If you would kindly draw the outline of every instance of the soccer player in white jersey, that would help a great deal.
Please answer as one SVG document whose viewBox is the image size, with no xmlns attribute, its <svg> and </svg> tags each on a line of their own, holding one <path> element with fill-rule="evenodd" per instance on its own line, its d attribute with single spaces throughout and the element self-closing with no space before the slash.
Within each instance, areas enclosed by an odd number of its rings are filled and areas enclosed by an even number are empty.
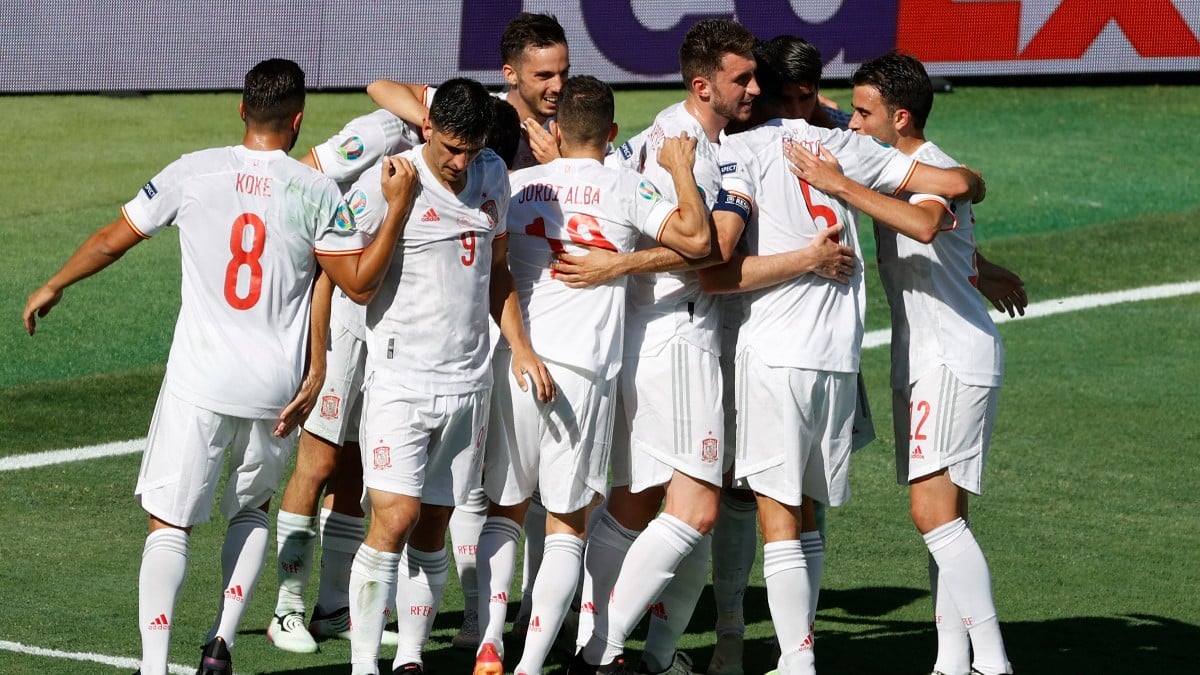
<svg viewBox="0 0 1200 675">
<path fill-rule="evenodd" d="M 580 652 L 572 664 L 572 673 L 625 668 L 622 653 L 626 639 L 648 607 L 652 609 L 651 629 L 641 668 L 645 672 L 691 671 L 687 656 L 676 653 L 675 644 L 686 626 L 707 577 L 709 532 L 716 517 L 722 469 L 722 414 L 717 331 L 720 313 L 716 299 L 702 294 L 693 267 L 722 259 L 718 231 L 709 257 L 699 264 L 664 248 L 619 255 L 596 248 L 584 256 L 566 255 L 556 265 L 566 283 L 586 285 L 627 273 L 663 272 L 631 279 L 617 430 L 614 434 L 613 489 L 589 539 L 579 631 Z M 681 70 L 687 91 L 686 99 L 659 113 L 652 127 L 619 148 L 608 160 L 642 171 L 672 198 L 677 198 L 656 156 L 666 138 L 685 133 L 697 139 L 694 179 L 709 204 L 719 188 L 718 148 L 729 120 L 747 119 L 757 88 L 754 78 L 753 35 L 731 20 L 701 21 L 689 30 L 680 49 Z"/>
<path fill-rule="evenodd" d="M 736 399 L 738 413 L 736 478 L 756 492 L 764 543 L 764 569 L 771 612 L 782 651 L 778 669 L 786 674 L 814 672 L 811 626 L 815 608 L 811 601 L 819 586 L 819 572 L 811 577 L 800 537 L 803 523 L 812 524 L 811 508 L 801 508 L 805 496 L 835 507 L 849 498 L 848 473 L 865 302 L 854 212 L 843 203 L 794 178 L 784 149 L 792 144 L 826 145 L 843 158 L 846 176 L 890 193 L 910 183 L 955 196 L 971 194 L 980 187 L 978 179 L 966 169 L 940 170 L 917 163 L 897 151 L 845 131 L 816 128 L 801 120 L 774 120 L 727 139 L 722 149 L 723 188 L 713 218 L 738 231 L 744 222 L 746 255 L 736 255 L 727 263 L 700 271 L 706 290 L 746 293 L 745 317 L 737 340 Z M 856 253 L 854 264 L 846 264 L 832 279 L 812 274 L 798 274 L 781 264 L 789 254 L 805 246 L 820 233 L 833 233 Z M 887 214 L 894 225 L 910 231 L 929 226 L 929 216 L 919 208 L 876 194 L 880 204 L 871 204 L 870 215 Z"/>
<path fill-rule="evenodd" d="M 732 470 L 731 466 L 726 472 L 726 485 L 722 491 L 718 520 L 713 530 L 712 585 L 716 616 L 717 642 L 707 669 L 707 675 L 743 675 L 744 625 L 743 600 L 757 552 L 757 507 L 753 491 L 731 486 Z M 802 119 L 817 127 L 845 129 L 851 115 L 825 105 L 818 92 L 823 68 L 819 50 L 803 38 L 781 34 L 770 40 L 756 40 L 754 52 L 757 65 L 755 73 L 761 92 L 753 102 L 751 118 L 747 121 L 731 123 L 726 130 L 731 133 L 742 131 L 774 118 Z M 734 369 L 737 335 L 743 315 L 740 295 L 730 295 L 723 299 L 721 361 L 724 390 L 726 452 L 733 455 L 736 448 L 736 422 L 734 399 Z M 859 390 L 853 429 L 855 450 L 864 447 L 875 438 L 864 383 L 860 373 L 857 381 Z M 824 519 L 821 505 L 814 502 L 815 529 L 801 534 L 811 571 L 817 569 L 824 559 Z"/>
<path fill-rule="evenodd" d="M 334 182 L 287 156 L 300 130 L 305 93 L 303 71 L 290 60 L 273 59 L 257 64 L 247 75 L 239 111 L 246 125 L 242 145 L 185 154 L 151 179 L 113 222 L 94 233 L 47 283 L 29 297 L 23 316 L 28 333 L 62 298 L 64 288 L 107 267 L 133 246 L 172 224 L 179 228 L 183 270 L 181 310 L 134 495 L 149 514 L 149 529 L 139 577 L 139 617 L 143 649 L 141 675 L 165 674 L 175 604 L 186 570 L 190 530 L 209 518 L 226 449 L 233 461 L 220 509 L 231 520 L 222 553 L 223 589 L 220 610 L 203 649 L 198 675 L 231 675 L 231 656 L 238 625 L 263 565 L 267 545 L 269 500 L 279 484 L 293 441 L 291 432 L 310 410 L 323 375 L 322 349 L 314 348 L 307 376 L 303 372 L 313 280 L 321 270 L 356 301 L 365 302 L 375 292 L 388 265 L 415 189 L 416 171 L 405 161 L 389 160 L 380 176 L 388 210 L 374 243 L 365 248 Z"/>
<path fill-rule="evenodd" d="M 268 640 L 279 649 L 300 653 L 317 652 L 319 640 L 349 637 L 348 584 L 351 561 L 366 532 L 361 504 L 362 475 L 357 438 L 361 386 L 365 361 L 365 308 L 333 289 L 328 320 L 329 330 L 326 375 L 317 404 L 302 427 L 295 466 L 282 496 L 276 524 L 278 589 L 275 610 L 267 629 Z M 307 153 L 301 160 L 333 179 L 344 193 L 366 168 L 420 143 L 419 130 L 384 109 L 351 120 L 342 130 Z M 319 593 L 311 621 L 306 626 L 304 592 L 309 578 L 318 531 L 322 542 Z M 316 293 L 330 293 L 327 278 L 320 279 Z M 383 637 L 384 644 L 395 645 L 396 633 L 387 630 Z M 351 198 L 348 205 L 352 210 L 362 205 Z"/>
<path fill-rule="evenodd" d="M 318 650 L 317 640 L 349 637 L 348 583 L 352 559 L 366 532 L 361 504 L 362 470 L 357 437 L 361 410 L 359 393 L 365 368 L 365 308 L 338 291 L 332 292 L 326 376 L 318 402 L 302 428 L 295 467 L 284 492 L 277 519 L 277 551 L 279 586 L 275 611 L 266 633 L 272 644 L 287 651 L 309 654 Z M 346 191 L 362 172 L 382 159 L 420 144 L 420 118 L 414 127 L 381 110 L 351 120 L 341 131 L 313 149 L 301 161 L 322 170 Z M 521 133 L 515 111 L 504 100 L 492 99 L 496 115 L 486 143 L 510 165 Z M 309 578 L 318 525 L 322 544 L 319 593 L 312 620 L 305 627 L 303 594 Z M 394 646 L 398 637 L 394 631 L 384 631 L 382 645 Z M 350 209 L 362 209 L 363 200 L 347 194 Z M 477 641 L 477 629 L 466 628 L 472 648 Z M 473 563 L 474 538 L 465 557 Z M 469 565 L 458 563 L 460 576 Z M 322 489 L 326 493 L 317 518 Z M 456 550 L 467 548 L 455 538 Z M 473 564 L 469 582 L 474 585 Z"/>
<path fill-rule="evenodd" d="M 500 675 L 503 671 L 503 630 L 507 605 L 504 599 L 514 574 L 517 539 L 529 500 L 536 488 L 547 512 L 544 563 L 533 590 L 532 616 L 517 673 L 539 674 L 576 590 L 583 549 L 587 506 L 606 491 L 616 375 L 620 370 L 625 308 L 625 278 L 595 288 L 574 289 L 555 281 L 551 268 L 555 253 L 585 245 L 630 252 L 640 245 L 665 245 L 694 260 L 709 253 L 709 216 L 692 175 L 695 138 L 666 138 L 659 155 L 680 199 L 679 205 L 663 197 L 654 184 L 632 169 L 607 167 L 601 163 L 616 130 L 612 90 L 593 76 L 570 78 L 559 95 L 559 116 L 551 125 L 563 157 L 512 174 L 513 197 L 510 207 L 510 262 L 530 339 L 555 379 L 558 395 L 552 404 L 540 404 L 531 395 L 517 392 L 500 375 L 508 369 L 509 353 L 503 342 L 497 350 L 493 367 L 497 375 L 487 444 L 485 486 L 491 503 L 479 546 L 480 599 L 480 617 L 487 617 L 475 669 L 476 675 Z"/>
<path fill-rule="evenodd" d="M 983 467 L 990 443 L 1003 368 L 1003 349 L 998 331 L 975 292 L 980 277 L 974 233 L 975 218 L 969 201 L 955 200 L 948 207 L 956 217 L 957 227 L 939 229 L 931 242 L 917 241 L 878 226 L 880 273 L 892 312 L 892 378 L 898 482 L 910 485 L 911 516 L 929 551 L 929 575 L 939 641 L 933 672 L 942 675 L 995 674 L 1011 672 L 997 618 L 987 562 L 967 522 L 968 494 L 981 494 Z M 910 55 L 892 53 L 864 63 L 853 75 L 853 130 L 872 136 L 917 159 L 940 167 L 958 164 L 925 136 L 924 127 L 933 104 L 933 90 L 923 65 Z M 1019 279 L 1011 278 L 1007 287 L 985 289 L 999 308 L 1022 312 L 1026 301 Z M 923 195 L 908 195 L 911 201 L 936 212 L 948 205 Z"/>
<path fill-rule="evenodd" d="M 558 156 L 557 144 L 548 131 L 548 122 L 556 115 L 558 95 L 571 67 L 565 31 L 554 16 L 549 14 L 521 12 L 507 24 L 501 38 L 502 74 L 508 86 L 508 90 L 494 95 L 510 103 L 521 121 L 522 131 L 511 168 L 522 169 L 548 161 Z M 477 648 L 478 628 L 475 613 L 474 549 L 487 509 L 487 498 L 480 489 L 473 492 L 467 504 L 457 507 L 450 524 L 456 566 L 464 590 L 466 606 L 462 628 L 452 641 L 455 646 Z M 435 88 L 421 84 L 403 83 L 382 79 L 368 85 L 367 92 L 378 105 L 405 119 L 420 120 L 426 113 Z M 522 635 L 529 618 L 531 590 L 540 562 L 544 533 L 539 530 L 545 514 L 535 494 L 525 521 L 525 553 L 523 563 L 521 607 L 512 632 Z"/>
<path fill-rule="evenodd" d="M 553 382 L 528 343 L 507 264 L 506 216 L 509 198 L 508 176 L 503 161 L 483 145 L 493 113 L 488 93 L 478 82 L 459 78 L 439 86 L 422 131 L 428 142 L 402 154 L 415 165 L 421 186 L 397 254 L 367 314 L 368 350 L 360 441 L 372 515 L 368 532 L 354 559 L 350 580 L 351 654 L 353 673 L 376 673 L 380 638 L 393 598 L 398 611 L 399 644 L 394 672 L 421 672 L 421 652 L 438 607 L 448 571 L 444 537 L 451 510 L 479 483 L 490 388 L 488 306 L 513 350 L 512 373 L 523 389 L 532 384 L 543 402 L 553 399 Z M 363 192 L 362 220 L 368 224 L 380 216 L 373 169 L 364 174 L 352 190 Z"/>
</svg>

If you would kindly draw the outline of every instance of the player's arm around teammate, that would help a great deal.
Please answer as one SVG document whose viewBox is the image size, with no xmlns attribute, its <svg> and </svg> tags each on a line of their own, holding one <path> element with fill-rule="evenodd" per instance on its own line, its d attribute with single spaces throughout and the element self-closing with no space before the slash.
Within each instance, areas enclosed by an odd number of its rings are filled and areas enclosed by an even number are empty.
<svg viewBox="0 0 1200 675">
<path fill-rule="evenodd" d="M 508 342 L 512 350 L 511 372 L 521 390 L 526 392 L 530 383 L 534 386 L 538 400 L 544 403 L 552 401 L 555 396 L 555 386 L 547 368 L 534 351 L 524 327 L 518 296 L 508 264 L 508 237 L 497 237 L 492 244 L 492 271 L 490 283 L 490 310 L 493 318 L 499 326 L 501 333 Z"/>
</svg>

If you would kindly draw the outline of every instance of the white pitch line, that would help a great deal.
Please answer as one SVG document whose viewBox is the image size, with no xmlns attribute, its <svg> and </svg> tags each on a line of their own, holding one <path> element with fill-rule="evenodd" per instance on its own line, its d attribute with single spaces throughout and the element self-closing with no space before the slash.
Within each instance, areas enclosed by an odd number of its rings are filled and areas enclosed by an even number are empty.
<svg viewBox="0 0 1200 675">
<path fill-rule="evenodd" d="M 1167 298 L 1200 293 L 1200 280 L 1107 293 L 1093 294 L 1034 303 L 1028 306 L 1024 317 L 1011 318 L 1006 315 L 994 316 L 996 323 L 1029 319 L 1123 303 Z M 0 458 L 0 471 L 32 468 L 96 458 L 132 454 L 144 450 L 145 438 L 93 446 Z M 139 664 L 133 659 L 107 656 L 91 653 L 66 652 L 29 646 L 0 639 L 0 649 L 30 655 L 95 662 L 116 667 L 135 668 Z M 890 343 L 890 329 L 870 331 L 864 337 L 863 349 L 883 346 Z M 168 672 L 180 675 L 189 675 L 193 669 L 181 665 L 171 664 Z"/>
<path fill-rule="evenodd" d="M 98 445 L 4 457 L 0 459 L 0 471 L 6 471 L 33 468 L 98 458 L 132 454 L 142 452 L 146 445 L 146 438 L 141 438 Z"/>
<path fill-rule="evenodd" d="M 96 663 L 124 669 L 136 669 L 139 665 L 138 659 L 108 656 L 94 653 L 76 652 L 71 652 L 42 648 L 4 640 L 0 640 L 0 650 L 14 652 L 32 656 L 46 657 Z M 177 664 L 168 664 L 168 672 L 177 675 L 191 675 L 195 668 Z"/>
<path fill-rule="evenodd" d="M 1191 281 L 1105 293 L 1091 294 L 1038 302 L 1028 306 L 1024 317 L 1010 318 L 1007 314 L 993 315 L 993 320 L 998 323 L 1036 318 L 1124 303 L 1168 298 L 1200 293 L 1200 281 Z M 98 458 L 138 453 L 145 449 L 146 438 L 78 448 L 17 455 L 0 458 L 0 472 L 14 470 L 40 467 Z M 883 329 L 865 333 L 863 345 L 864 350 L 890 344 L 891 329 Z"/>
</svg>

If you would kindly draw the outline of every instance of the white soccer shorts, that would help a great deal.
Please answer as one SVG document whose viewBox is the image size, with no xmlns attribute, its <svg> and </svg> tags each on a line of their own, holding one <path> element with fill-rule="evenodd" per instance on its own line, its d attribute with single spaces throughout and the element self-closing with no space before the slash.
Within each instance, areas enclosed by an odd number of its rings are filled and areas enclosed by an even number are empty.
<svg viewBox="0 0 1200 675">
<path fill-rule="evenodd" d="M 948 468 L 951 482 L 973 494 L 982 494 L 982 476 L 996 417 L 1000 388 L 964 385 L 944 364 L 929 372 L 905 390 L 893 390 L 897 483 L 906 485 L 919 478 Z"/>
<path fill-rule="evenodd" d="M 675 341 L 655 356 L 644 356 L 625 360 L 620 378 L 619 416 L 623 413 L 629 434 L 614 434 L 613 451 L 613 486 L 628 485 L 634 493 L 669 482 L 675 470 L 718 487 L 722 484 L 725 412 L 722 403 L 722 375 L 718 356 L 683 341 Z"/>
<path fill-rule="evenodd" d="M 734 465 L 736 484 L 788 505 L 799 506 L 803 494 L 831 507 L 843 505 L 850 497 L 849 474 L 853 421 L 857 395 L 856 374 L 819 371 L 798 368 L 769 366 L 759 358 L 752 348 L 740 351 L 736 364 L 738 421 L 737 457 Z"/>
<path fill-rule="evenodd" d="M 592 502 L 595 495 L 605 493 L 612 438 L 615 381 L 601 381 L 581 370 L 550 361 L 544 362 L 557 386 L 556 400 L 546 405 L 538 401 L 533 387 L 521 392 L 511 373 L 511 350 L 497 349 L 493 358 L 494 387 L 486 446 L 484 486 L 490 500 L 504 506 L 514 505 L 532 497 L 536 489 L 543 506 L 551 513 L 568 514 L 582 509 Z"/>
<path fill-rule="evenodd" d="M 439 506 L 453 506 L 467 503 L 470 491 L 480 486 L 488 402 L 487 389 L 460 394 L 439 395 L 420 392 L 405 388 L 395 373 L 384 369 L 367 374 L 363 397 L 363 418 L 359 436 L 365 487 L 419 498 L 423 503 Z"/>
<path fill-rule="evenodd" d="M 340 322 L 331 319 L 330 332 L 330 342 L 326 357 L 327 361 L 326 375 L 317 404 L 303 425 L 304 430 L 338 446 L 342 446 L 347 438 L 357 443 L 359 424 L 361 417 L 361 390 L 365 368 L 366 352 L 365 341 L 358 338 Z"/>
<path fill-rule="evenodd" d="M 179 399 L 164 382 L 157 401 L 135 490 L 136 499 L 143 509 L 160 520 L 179 527 L 188 527 L 209 521 L 227 449 L 229 453 L 228 479 L 220 506 L 222 514 L 228 519 L 245 507 L 258 507 L 272 497 L 282 483 L 285 468 L 296 439 L 295 433 L 281 439 L 271 435 L 279 420 L 243 418 L 216 413 Z"/>
</svg>

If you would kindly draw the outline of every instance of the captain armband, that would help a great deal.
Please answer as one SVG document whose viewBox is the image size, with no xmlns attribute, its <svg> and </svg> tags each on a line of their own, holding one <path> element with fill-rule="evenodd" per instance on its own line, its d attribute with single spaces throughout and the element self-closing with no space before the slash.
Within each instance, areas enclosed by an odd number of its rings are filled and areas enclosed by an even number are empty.
<svg viewBox="0 0 1200 675">
<path fill-rule="evenodd" d="M 752 205 L 749 198 L 740 194 L 721 189 L 718 194 L 714 205 L 712 209 L 714 213 L 718 211 L 726 211 L 734 213 L 740 217 L 743 221 L 748 221 L 750 217 L 752 209 Z"/>
</svg>

